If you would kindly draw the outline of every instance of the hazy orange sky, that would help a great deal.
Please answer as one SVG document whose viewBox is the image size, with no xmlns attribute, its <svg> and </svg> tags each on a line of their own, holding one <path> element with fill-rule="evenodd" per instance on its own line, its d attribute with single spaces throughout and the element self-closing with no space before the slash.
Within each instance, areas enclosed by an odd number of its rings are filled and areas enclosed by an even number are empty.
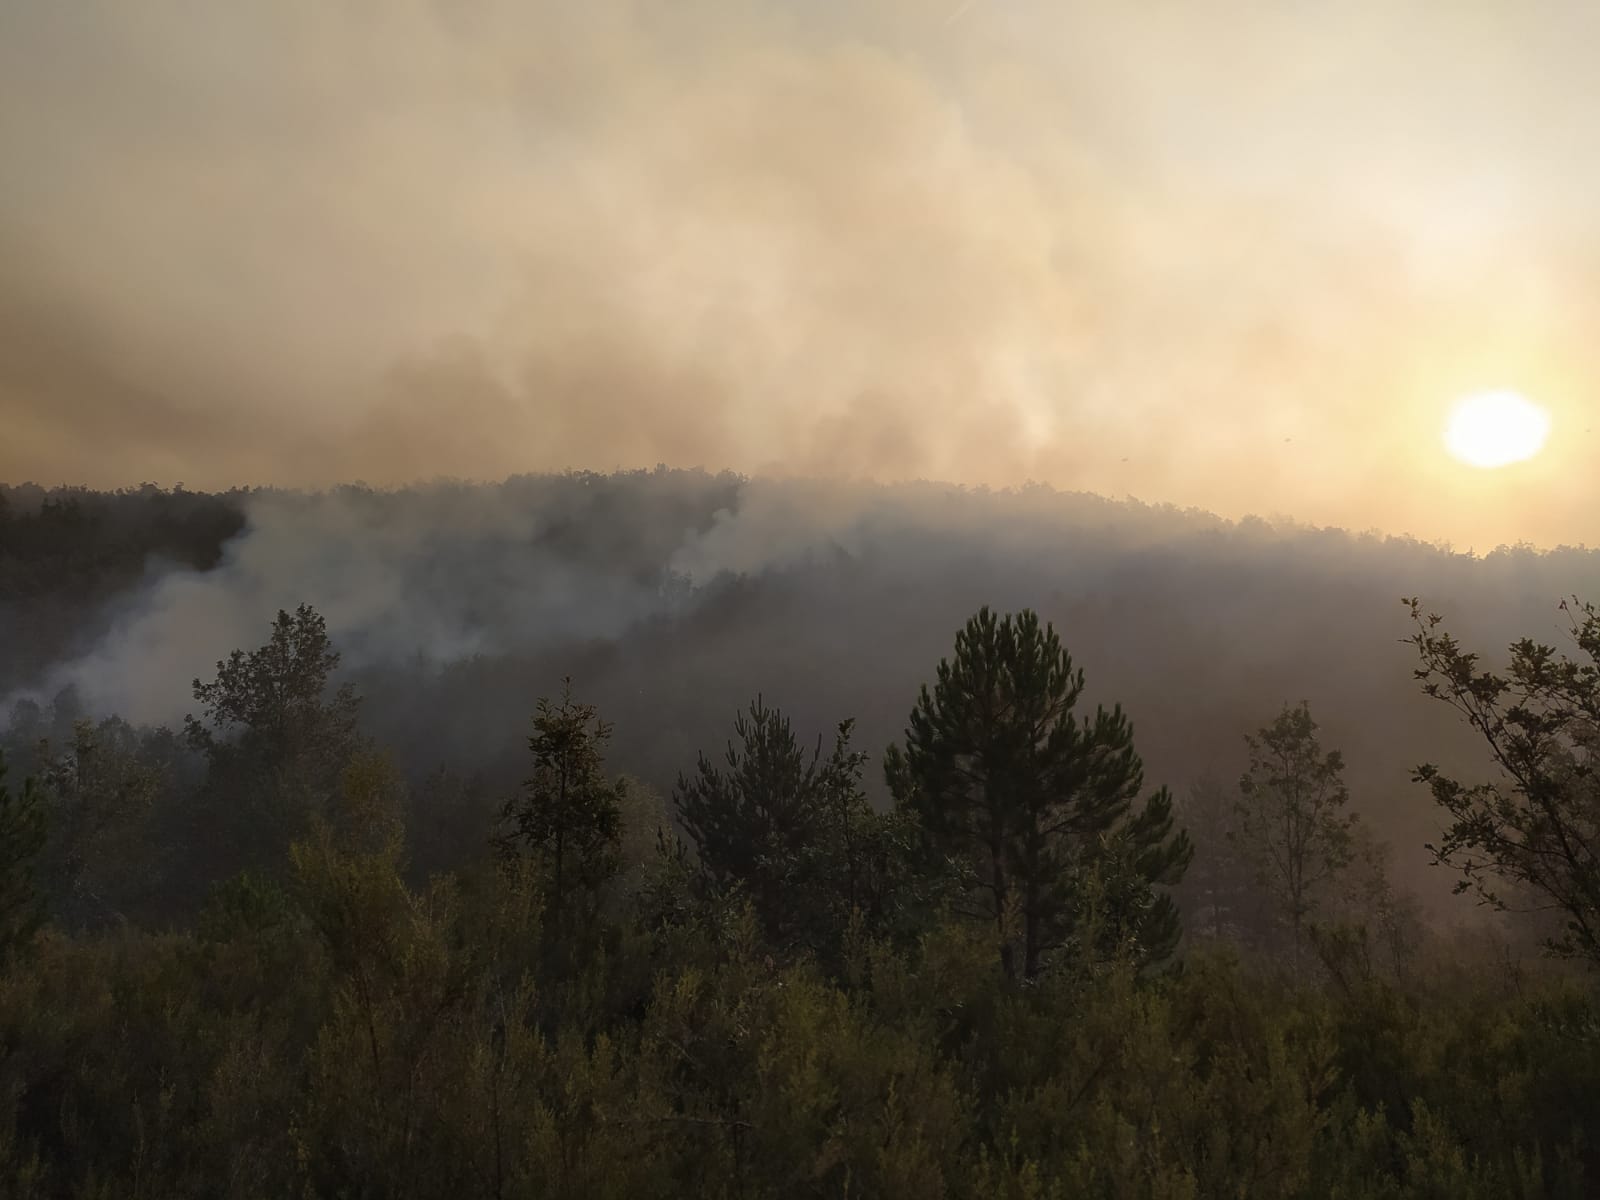
<svg viewBox="0 0 1600 1200">
<path fill-rule="evenodd" d="M 1591 3 L 1021 2 L 1014 0 L 619 0 L 615 2 L 10 0 L 0 23 L 0 479 L 56 482 L 314 483 L 666 464 L 1059 487 L 1401 533 L 1486 549 L 1501 541 L 1600 543 L 1600 204 L 1600 7 Z M 1484 473 L 1448 459 L 1439 436 L 1455 397 L 1497 385 L 1518 388 L 1552 411 L 1550 448 L 1531 463 Z"/>
</svg>

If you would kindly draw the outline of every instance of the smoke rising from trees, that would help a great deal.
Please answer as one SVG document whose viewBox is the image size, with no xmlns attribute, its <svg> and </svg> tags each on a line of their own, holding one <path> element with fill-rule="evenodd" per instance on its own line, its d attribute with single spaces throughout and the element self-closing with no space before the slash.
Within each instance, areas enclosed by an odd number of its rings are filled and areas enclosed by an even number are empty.
<svg viewBox="0 0 1600 1200">
<path fill-rule="evenodd" d="M 397 491 L 265 492 L 238 497 L 245 523 L 209 568 L 152 560 L 147 574 L 53 639 L 39 626 L 0 657 L 15 665 L 53 644 L 58 651 L 26 674 L 14 666 L 0 686 L 43 702 L 69 685 L 92 710 L 176 725 L 193 706 L 189 685 L 232 649 L 255 642 L 276 611 L 309 602 L 324 616 L 346 673 L 366 696 L 365 723 L 418 771 L 466 762 L 506 785 L 514 783 L 526 715 L 557 679 L 570 674 L 618 727 L 617 762 L 663 791 L 751 697 L 764 692 L 809 731 L 857 718 L 857 744 L 875 754 L 899 735 L 917 689 L 968 615 L 987 603 L 1004 612 L 1031 607 L 1053 622 L 1087 677 L 1088 702 L 1122 703 L 1136 722 L 1149 777 L 1182 792 L 1205 776 L 1235 779 L 1245 767 L 1243 738 L 1287 704 L 1309 702 L 1329 744 L 1345 751 L 1353 808 L 1400 849 L 1400 865 L 1429 881 L 1420 845 L 1438 832 L 1435 812 L 1409 778 L 1417 742 L 1441 746 L 1445 764 L 1473 751 L 1469 738 L 1414 691 L 1402 638 L 1410 631 L 1399 595 L 1414 592 L 1451 617 L 1467 643 L 1494 648 L 1526 634 L 1562 641 L 1561 596 L 1600 592 L 1600 555 L 1511 548 L 1478 558 L 1407 540 L 1214 517 L 1037 488 L 998 493 L 929 484 L 876 487 L 658 471 L 631 475 L 524 477 L 493 486 L 438 484 Z"/>
</svg>

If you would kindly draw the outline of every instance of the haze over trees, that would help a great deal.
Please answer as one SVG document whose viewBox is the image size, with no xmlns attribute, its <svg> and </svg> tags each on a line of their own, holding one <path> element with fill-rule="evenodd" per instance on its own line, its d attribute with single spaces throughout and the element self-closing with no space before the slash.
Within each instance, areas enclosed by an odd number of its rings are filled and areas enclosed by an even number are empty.
<svg viewBox="0 0 1600 1200">
<path fill-rule="evenodd" d="M 1514 643 L 1504 672 L 1480 668 L 1479 654 L 1465 650 L 1415 598 L 1408 603 L 1417 629 L 1410 640 L 1421 662 L 1415 673 L 1426 694 L 1449 705 L 1481 736 L 1501 777 L 1476 784 L 1464 783 L 1430 763 L 1418 766 L 1416 775 L 1451 819 L 1433 852 L 1438 861 L 1462 872 L 1457 891 L 1470 891 L 1496 909 L 1509 907 L 1508 888 L 1520 888 L 1558 917 L 1562 928 L 1548 940 L 1555 952 L 1600 963 L 1600 735 L 1600 611 L 1585 601 L 1562 602 L 1578 653 L 1574 657 L 1528 637 Z"/>
<path fill-rule="evenodd" d="M 1580 605 L 1569 630 L 1575 652 L 1511 638 L 1510 668 L 1499 671 L 1419 617 L 1416 679 L 1397 626 L 1373 639 L 1371 670 L 1395 671 L 1429 712 L 1426 688 L 1464 718 L 1448 767 L 1379 770 L 1352 751 L 1338 691 L 1308 651 L 1301 683 L 1236 702 L 1148 620 L 1139 585 L 1121 613 L 975 605 L 944 630 L 899 695 L 872 605 L 898 593 L 837 545 L 799 564 L 678 584 L 647 564 L 686 561 L 681 534 L 610 538 L 619 569 L 591 548 L 544 558 L 656 597 L 635 625 L 562 655 L 549 650 L 397 664 L 373 652 L 398 627 L 308 602 L 281 605 L 170 703 L 182 731 L 129 721 L 71 691 L 16 699 L 0 744 L 0 1176 L 9 1195 L 1587 1197 L 1600 1177 L 1600 997 L 1584 932 L 1592 927 L 1594 612 Z M 1429 913 L 1395 832 L 1430 821 L 1445 881 L 1493 902 Z M 126 662 L 116 622 L 182 607 L 187 588 L 229 594 L 209 573 L 157 574 L 154 589 L 126 602 L 86 662 Z M 1390 723 L 1403 762 L 1433 757 L 1450 726 Z M 617 530 L 659 503 L 599 482 L 586 502 L 629 514 Z M 1120 702 L 1128 681 L 1154 678 L 1174 705 Z M 1171 578 L 1200 578 L 1172 549 L 1155 559 Z M 499 728 L 507 745 L 480 760 L 469 751 Z M 502 722 L 515 675 L 532 696 Z M 1249 669 L 1249 643 L 1227 644 L 1231 671 Z M 1003 593 L 1032 590 L 1017 576 L 979 581 Z"/>
<path fill-rule="evenodd" d="M 0 1200 L 1596 1200 L 1600 1195 L 1600 244 L 1600 81 L 1595 0 L 1458 4 L 988 0 L 0 0 L 0 713 Z"/>
<path fill-rule="evenodd" d="M 826 758 L 820 736 L 809 751 L 801 745 L 788 718 L 758 698 L 734 719 L 734 736 L 719 764 L 702 753 L 692 774 L 681 776 L 672 794 L 673 809 L 693 850 L 700 889 L 708 898 L 747 900 L 768 942 L 789 952 L 803 948 L 827 961 L 841 951 L 840 938 L 853 919 L 878 932 L 890 927 L 898 910 L 917 894 L 910 861 L 903 853 L 906 821 L 873 810 L 861 785 L 869 755 L 851 748 L 852 722 L 840 722 Z"/>
<path fill-rule="evenodd" d="M 535 864 L 550 919 L 559 931 L 564 909 L 570 912 L 574 901 L 588 902 L 617 870 L 625 783 L 606 777 L 603 752 L 612 732 L 593 706 L 573 700 L 570 679 L 564 681 L 560 702 L 540 699 L 528 742 L 534 769 L 517 796 L 506 802 L 498 844 L 504 855 L 529 857 Z"/>
<path fill-rule="evenodd" d="M 1284 708 L 1283 712 L 1256 735 L 1246 735 L 1250 763 L 1239 784 L 1236 840 L 1244 856 L 1258 873 L 1258 879 L 1289 924 L 1295 961 L 1300 961 L 1307 921 L 1315 911 L 1319 892 L 1350 863 L 1353 854 L 1355 814 L 1345 811 L 1350 797 L 1342 779 L 1344 764 L 1339 750 L 1323 751 L 1307 704 Z"/>
<path fill-rule="evenodd" d="M 31 943 L 45 915 L 35 887 L 35 860 L 45 843 L 47 816 L 31 780 L 26 780 L 15 793 L 7 785 L 4 757 L 0 754 L 0 961 L 7 963 Z"/>
<path fill-rule="evenodd" d="M 489 789 L 470 801 L 492 811 L 523 778 L 527 716 L 549 683 L 570 675 L 626 736 L 611 748 L 614 767 L 665 795 L 700 750 L 723 745 L 731 714 L 760 693 L 811 731 L 853 714 L 855 744 L 872 752 L 902 735 L 906 702 L 950 645 L 950 633 L 986 604 L 1002 612 L 1031 608 L 1066 632 L 1091 705 L 1120 703 L 1134 721 L 1148 775 L 1182 793 L 1203 774 L 1234 780 L 1243 768 L 1241 731 L 1255 729 L 1287 699 L 1308 699 L 1331 744 L 1344 751 L 1353 807 L 1396 852 L 1396 864 L 1434 912 L 1457 912 L 1422 846 L 1437 833 L 1429 804 L 1405 782 L 1418 757 L 1392 731 L 1414 727 L 1445 770 L 1476 762 L 1473 740 L 1380 661 L 1403 631 L 1394 602 L 1406 581 L 1460 621 L 1460 634 L 1488 646 L 1554 627 L 1550 596 L 1600 591 L 1600 555 L 1511 548 L 1477 559 L 1411 541 L 1244 521 L 1035 488 L 983 493 L 930 484 L 879 487 L 764 481 L 665 469 L 606 476 L 523 477 L 488 486 L 443 483 L 393 491 L 344 487 L 318 496 L 268 491 L 181 499 L 197 508 L 228 507 L 241 532 L 203 547 L 169 539 L 126 587 L 76 579 L 77 550 L 48 558 L 39 491 L 13 489 L 12 519 L 30 528 L 24 556 L 0 546 L 0 579 L 19 569 L 41 584 L 102 598 L 100 604 L 43 602 L 14 623 L 18 594 L 0 590 L 0 708 L 36 703 L 41 724 L 18 745 L 28 755 L 45 736 L 58 751 L 72 741 L 71 720 L 117 713 L 134 725 L 181 727 L 196 677 L 211 679 L 217 658 L 257 641 L 278 611 L 314 603 L 341 655 L 341 678 L 361 690 L 363 726 L 417 779 L 448 767 L 438 786 Z M 154 496 L 71 492 L 94 545 L 127 526 L 134 544 L 157 544 L 162 506 Z M 880 772 L 867 771 L 863 784 L 876 805 L 887 799 Z"/>
</svg>

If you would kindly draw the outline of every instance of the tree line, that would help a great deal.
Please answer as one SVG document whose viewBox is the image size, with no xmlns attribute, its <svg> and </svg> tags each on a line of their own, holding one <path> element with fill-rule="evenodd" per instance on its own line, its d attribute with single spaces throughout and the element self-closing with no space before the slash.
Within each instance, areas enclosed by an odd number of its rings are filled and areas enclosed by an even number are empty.
<svg viewBox="0 0 1600 1200">
<path fill-rule="evenodd" d="M 1303 1196 L 1587 1196 L 1599 1171 L 1591 1112 L 1600 1111 L 1600 1010 L 1592 982 L 1599 876 L 1593 755 L 1600 716 L 1600 615 L 1569 605 L 1577 656 L 1520 641 L 1504 675 L 1488 671 L 1412 601 L 1419 686 L 1459 710 L 1481 737 L 1499 781 L 1475 784 L 1417 767 L 1448 823 L 1433 853 L 1490 907 L 1537 910 L 1533 927 L 1571 968 L 1510 975 L 1431 937 L 1383 867 L 1385 850 L 1349 811 L 1342 754 L 1324 746 L 1308 705 L 1289 704 L 1246 740 L 1248 765 L 1238 782 L 1200 781 L 1182 797 L 1148 783 L 1126 713 L 1082 704 L 1085 680 L 1054 628 L 1031 612 L 975 614 L 914 700 L 902 737 L 881 756 L 890 804 L 874 808 L 850 720 L 809 741 L 761 696 L 735 717 L 723 751 L 699 755 L 664 800 L 607 765 L 614 728 L 568 682 L 533 713 L 525 783 L 498 798 L 447 772 L 412 782 L 361 732 L 359 695 L 336 682 L 340 656 L 313 608 L 279 613 L 266 644 L 219 661 L 181 732 L 24 707 L 7 735 L 28 777 L 0 791 L 0 1161 L 15 1195 L 597 1196 L 612 1195 Z M 454 798 L 455 842 L 418 829 L 418 792 Z"/>
</svg>

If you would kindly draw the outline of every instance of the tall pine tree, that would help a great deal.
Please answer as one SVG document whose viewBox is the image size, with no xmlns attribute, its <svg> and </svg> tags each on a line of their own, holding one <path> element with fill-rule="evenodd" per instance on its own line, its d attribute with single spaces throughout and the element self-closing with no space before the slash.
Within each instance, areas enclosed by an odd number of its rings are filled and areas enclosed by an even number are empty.
<svg viewBox="0 0 1600 1200">
<path fill-rule="evenodd" d="M 1178 882 L 1193 852 L 1185 833 L 1174 833 L 1170 795 L 1162 788 L 1135 807 L 1143 785 L 1143 766 L 1133 747 L 1131 725 L 1119 707 L 1074 717 L 1084 680 L 1054 631 L 1029 610 L 999 619 L 984 607 L 957 636 L 954 660 L 941 661 L 932 691 L 924 686 L 910 717 L 904 748 L 890 747 L 885 770 L 897 803 L 915 810 L 931 846 L 969 870 L 969 912 L 997 926 L 1002 966 L 1008 976 L 1036 977 L 1056 952 L 1081 937 L 1089 908 L 1097 909 L 1105 934 L 1134 942 L 1140 955 L 1150 961 L 1170 954 L 1180 934 L 1176 906 L 1154 887 Z"/>
</svg>

